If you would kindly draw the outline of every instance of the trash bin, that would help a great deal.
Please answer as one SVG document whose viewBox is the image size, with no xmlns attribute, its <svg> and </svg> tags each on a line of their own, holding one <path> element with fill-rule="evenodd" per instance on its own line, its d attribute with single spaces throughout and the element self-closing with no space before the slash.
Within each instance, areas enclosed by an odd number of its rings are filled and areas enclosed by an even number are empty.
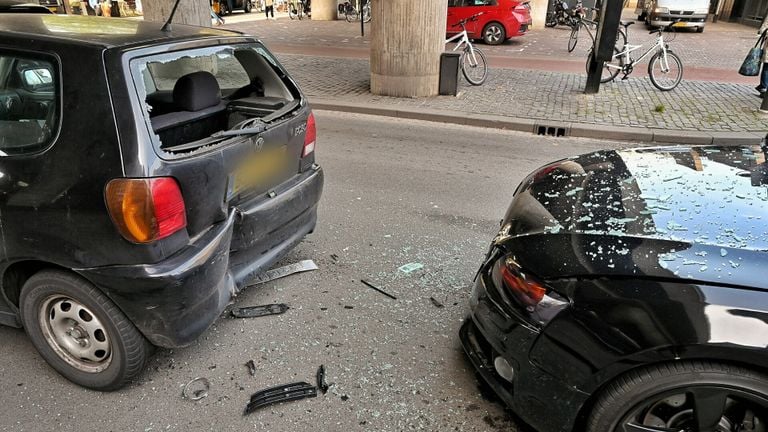
<svg viewBox="0 0 768 432">
<path fill-rule="evenodd" d="M 440 64 L 439 87 L 439 95 L 451 95 L 456 96 L 458 91 L 460 53 L 454 52 L 445 52 L 441 54 Z"/>
</svg>

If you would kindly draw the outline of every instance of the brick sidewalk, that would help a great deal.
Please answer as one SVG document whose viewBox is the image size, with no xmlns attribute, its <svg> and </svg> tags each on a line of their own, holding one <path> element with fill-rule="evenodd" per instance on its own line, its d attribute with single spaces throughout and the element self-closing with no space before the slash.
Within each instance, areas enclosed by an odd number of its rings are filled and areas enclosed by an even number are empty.
<svg viewBox="0 0 768 432">
<path fill-rule="evenodd" d="M 757 113 L 761 101 L 751 85 L 731 84 L 684 80 L 674 91 L 660 92 L 650 83 L 644 68 L 640 68 L 627 80 L 602 85 L 598 95 L 584 95 L 585 74 L 505 69 L 491 69 L 488 81 L 480 87 L 468 86 L 462 79 L 459 97 L 443 96 L 414 99 L 377 96 L 369 93 L 369 65 L 368 60 L 281 54 L 279 58 L 309 97 L 320 99 L 382 107 L 437 110 L 457 114 L 465 113 L 486 114 L 544 121 L 554 123 L 570 123 L 688 131 L 737 132 L 756 132 L 765 133 L 768 129 L 768 117 Z"/>
</svg>

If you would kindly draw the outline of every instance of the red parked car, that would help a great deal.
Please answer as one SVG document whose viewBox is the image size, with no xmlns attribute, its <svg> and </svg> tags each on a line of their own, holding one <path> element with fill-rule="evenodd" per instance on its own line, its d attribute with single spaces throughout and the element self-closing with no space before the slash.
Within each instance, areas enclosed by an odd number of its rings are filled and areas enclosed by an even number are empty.
<svg viewBox="0 0 768 432">
<path fill-rule="evenodd" d="M 467 23 L 466 27 L 469 37 L 475 39 L 483 39 L 486 44 L 493 45 L 500 44 L 512 37 L 526 34 L 532 22 L 528 1 L 508 0 L 449 0 L 448 5 L 447 34 L 451 35 L 460 32 L 462 28 L 453 26 L 461 20 L 482 12 L 478 19 Z"/>
</svg>

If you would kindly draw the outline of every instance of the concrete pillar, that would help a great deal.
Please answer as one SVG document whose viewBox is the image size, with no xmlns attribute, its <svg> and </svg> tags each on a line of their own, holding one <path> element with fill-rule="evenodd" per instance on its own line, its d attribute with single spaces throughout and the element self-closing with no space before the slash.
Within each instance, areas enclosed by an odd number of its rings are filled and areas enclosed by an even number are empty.
<svg viewBox="0 0 768 432">
<path fill-rule="evenodd" d="M 210 27 L 212 24 L 210 12 L 210 4 L 208 0 L 182 0 L 174 16 L 173 23 L 183 24 L 187 24 Z M 153 21 L 164 22 L 168 18 L 176 0 L 153 0 L 143 3 L 144 19 L 148 21 Z"/>
<path fill-rule="evenodd" d="M 416 97 L 433 96 L 438 94 L 440 54 L 444 51 L 445 45 L 447 10 L 446 0 L 372 0 L 372 10 L 370 60 L 371 72 L 371 92 L 375 94 L 402 97 Z"/>
<path fill-rule="evenodd" d="M 531 14 L 533 22 L 532 27 L 536 29 L 541 29 L 545 27 L 546 16 L 549 3 L 549 0 L 533 0 L 530 2 L 531 8 Z"/>
<path fill-rule="evenodd" d="M 311 4 L 312 20 L 331 21 L 337 19 L 337 12 L 338 2 L 335 0 L 312 0 Z"/>
</svg>

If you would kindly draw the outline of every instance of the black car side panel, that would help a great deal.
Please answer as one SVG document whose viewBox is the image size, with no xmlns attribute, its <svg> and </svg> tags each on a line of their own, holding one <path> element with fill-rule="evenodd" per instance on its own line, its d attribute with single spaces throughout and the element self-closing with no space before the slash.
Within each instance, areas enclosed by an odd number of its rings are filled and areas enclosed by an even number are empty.
<svg viewBox="0 0 768 432">
<path fill-rule="evenodd" d="M 639 364 L 649 364 L 667 361 L 706 358 L 710 360 L 730 361 L 762 369 L 768 362 L 768 311 L 764 303 L 765 293 L 760 291 L 673 282 L 662 282 L 642 280 L 585 280 L 571 282 L 569 287 L 558 288 L 573 293 L 572 307 L 561 313 L 547 325 L 530 352 L 531 361 L 544 370 L 585 392 L 593 392 L 605 382 Z"/>
</svg>

